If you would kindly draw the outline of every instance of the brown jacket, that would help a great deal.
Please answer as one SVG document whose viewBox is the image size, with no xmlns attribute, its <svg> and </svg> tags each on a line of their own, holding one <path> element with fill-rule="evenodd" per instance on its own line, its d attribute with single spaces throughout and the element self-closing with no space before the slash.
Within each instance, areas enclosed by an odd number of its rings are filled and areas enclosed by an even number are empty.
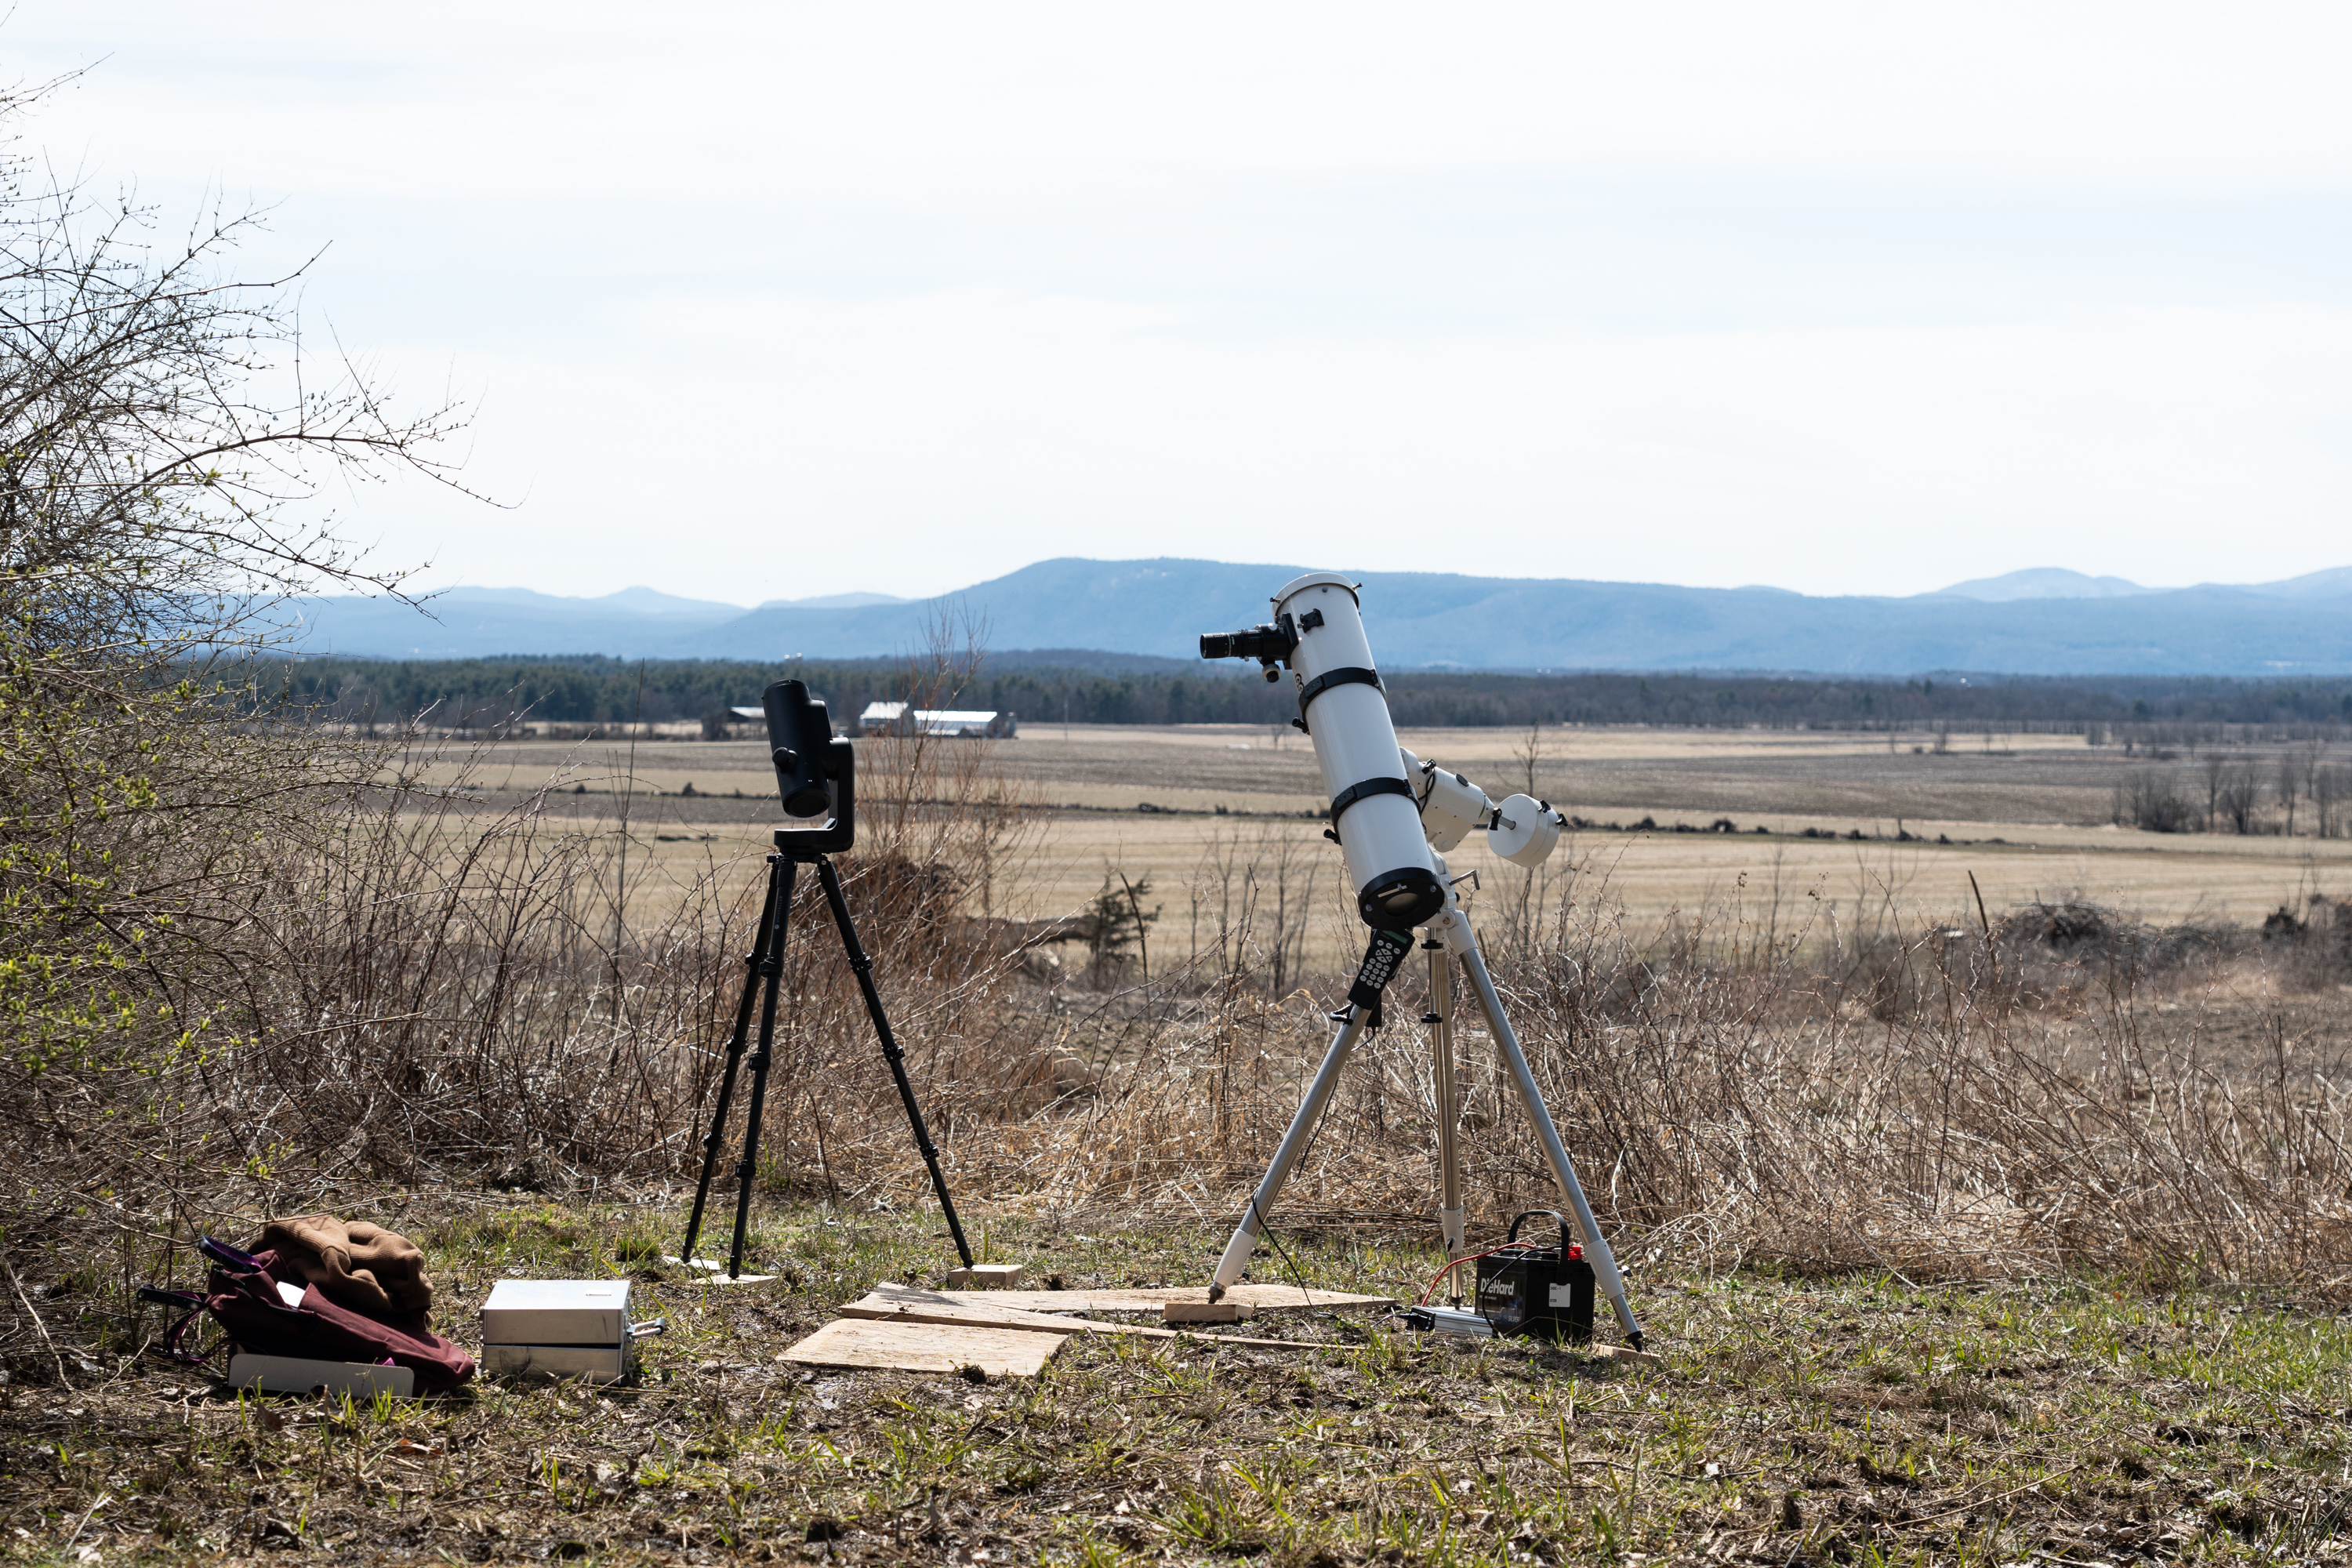
<svg viewBox="0 0 2352 1568">
<path fill-rule="evenodd" d="M 269 1219 L 248 1251 L 275 1251 L 280 1262 L 279 1274 L 312 1286 L 330 1300 L 378 1321 L 417 1333 L 427 1329 L 433 1292 L 420 1249 L 408 1238 L 365 1221 L 346 1222 L 327 1214 Z"/>
</svg>

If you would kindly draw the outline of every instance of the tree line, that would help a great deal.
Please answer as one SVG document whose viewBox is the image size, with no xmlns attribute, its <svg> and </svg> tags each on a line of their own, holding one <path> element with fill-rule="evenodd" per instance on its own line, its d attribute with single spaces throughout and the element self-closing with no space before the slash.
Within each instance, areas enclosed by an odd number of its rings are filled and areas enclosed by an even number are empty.
<svg viewBox="0 0 2352 1568">
<path fill-rule="evenodd" d="M 524 719 L 591 725 L 713 721 L 731 706 L 753 704 L 772 680 L 802 678 L 845 721 L 877 700 L 1013 711 L 1025 723 L 1284 723 L 1297 712 L 1290 682 L 1266 683 L 1244 666 L 1109 673 L 1076 666 L 1009 668 L 986 661 L 943 690 L 934 669 L 892 659 L 773 662 L 716 660 L 633 661 L 604 657 L 515 657 L 444 660 L 276 659 L 260 671 L 260 687 L 291 707 L 360 725 L 492 727 Z M 1411 727 L 1510 727 L 1550 723 L 1962 732 L 2081 732 L 2088 740 L 2192 745 L 2237 739 L 2305 739 L 2352 724 L 2352 677 L 2253 680 L 2196 677 L 1836 679 L 1796 676 L 1612 673 L 1521 674 L 1401 671 L 1382 677 L 1397 722 Z"/>
<path fill-rule="evenodd" d="M 2238 755 L 2215 744 L 2178 766 L 2140 769 L 2113 787 L 2112 822 L 2155 832 L 2194 832 L 2295 836 L 2302 830 L 2322 839 L 2352 836 L 2352 766 L 2330 760 L 2316 739 L 2282 748 L 2275 756 Z M 2169 763 L 2176 754 L 2166 748 L 2150 754 Z"/>
</svg>

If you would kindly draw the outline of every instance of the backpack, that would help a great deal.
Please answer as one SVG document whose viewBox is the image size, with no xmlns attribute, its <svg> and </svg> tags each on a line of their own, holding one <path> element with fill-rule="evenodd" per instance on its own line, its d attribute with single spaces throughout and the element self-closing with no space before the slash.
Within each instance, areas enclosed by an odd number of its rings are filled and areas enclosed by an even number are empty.
<svg viewBox="0 0 2352 1568">
<path fill-rule="evenodd" d="M 447 1392 L 472 1378 L 475 1361 L 456 1344 L 431 1332 L 383 1322 L 327 1299 L 316 1286 L 279 1280 L 284 1268 L 275 1250 L 248 1254 L 207 1237 L 199 1238 L 198 1249 L 212 1264 L 205 1292 L 141 1288 L 142 1300 L 188 1309 L 166 1337 L 166 1352 L 184 1363 L 200 1364 L 205 1360 L 180 1348 L 184 1334 L 198 1314 L 208 1312 L 236 1346 L 251 1353 L 370 1364 L 391 1363 L 413 1369 L 419 1392 Z"/>
</svg>

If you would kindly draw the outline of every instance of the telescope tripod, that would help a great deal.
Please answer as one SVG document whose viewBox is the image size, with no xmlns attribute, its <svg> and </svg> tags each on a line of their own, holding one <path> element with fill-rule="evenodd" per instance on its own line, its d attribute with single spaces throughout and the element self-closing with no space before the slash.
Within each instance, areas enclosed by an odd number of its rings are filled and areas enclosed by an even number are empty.
<svg viewBox="0 0 2352 1568">
<path fill-rule="evenodd" d="M 1441 1174 L 1440 1224 L 1449 1258 L 1467 1251 L 1460 1184 L 1452 1041 L 1450 963 L 1460 962 L 1568 1205 L 1584 1253 L 1633 1349 L 1641 1350 L 1644 1335 L 1630 1306 L 1624 1284 L 1504 1008 L 1467 919 L 1456 901 L 1425 926 L 1423 949 L 1428 952 L 1433 1008 L 1422 1020 L 1431 1026 L 1434 1048 Z M 1216 1268 L 1208 1297 L 1213 1303 L 1240 1280 L 1278 1194 L 1317 1128 L 1349 1057 L 1378 1009 L 1351 1000 L 1326 1056 Z"/>
<path fill-rule="evenodd" d="M 704 1141 L 705 1160 L 680 1258 L 693 1262 L 738 1076 L 744 1058 L 755 1001 L 760 1014 L 755 1050 L 750 1057 L 751 1089 L 742 1153 L 736 1165 L 738 1183 L 732 1246 L 727 1271 L 730 1279 L 740 1278 L 774 1031 L 783 954 L 797 865 L 814 865 L 911 1127 L 961 1261 L 967 1269 L 974 1263 L 893 1032 L 871 973 L 871 963 L 860 942 L 834 865 L 827 854 L 785 844 L 794 834 L 777 832 L 778 852 L 768 857 L 769 878 L 754 949 L 745 959 L 747 973 L 731 1033 L 710 1131 Z"/>
</svg>

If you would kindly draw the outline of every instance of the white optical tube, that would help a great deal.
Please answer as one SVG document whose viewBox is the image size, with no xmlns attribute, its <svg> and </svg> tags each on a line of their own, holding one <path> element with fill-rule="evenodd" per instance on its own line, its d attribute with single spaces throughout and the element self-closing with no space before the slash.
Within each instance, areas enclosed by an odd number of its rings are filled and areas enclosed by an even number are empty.
<svg viewBox="0 0 2352 1568">
<path fill-rule="evenodd" d="M 1341 574 L 1316 572 L 1288 584 L 1272 597 L 1276 618 L 1292 630 L 1297 641 L 1288 659 L 1300 694 L 1302 712 L 1332 805 L 1332 826 L 1346 859 L 1362 920 L 1378 930 L 1402 931 L 1422 923 L 1444 908 L 1445 890 L 1435 871 L 1421 819 L 1416 778 L 1410 781 L 1370 653 L 1354 586 Z"/>
</svg>

